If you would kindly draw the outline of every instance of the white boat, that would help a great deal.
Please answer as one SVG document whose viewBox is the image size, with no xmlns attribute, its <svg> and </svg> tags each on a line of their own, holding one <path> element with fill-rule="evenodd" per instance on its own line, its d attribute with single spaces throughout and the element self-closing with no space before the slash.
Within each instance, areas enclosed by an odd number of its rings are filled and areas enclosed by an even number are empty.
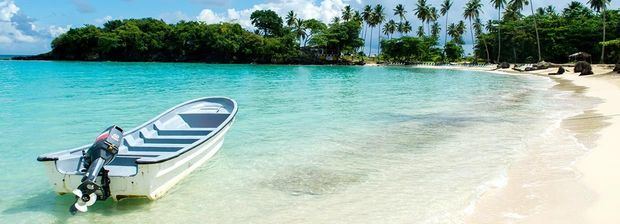
<svg viewBox="0 0 620 224">
<path fill-rule="evenodd" d="M 237 110 L 237 105 L 234 100 L 223 97 L 212 97 L 192 100 L 178 105 L 130 131 L 122 133 L 122 129 L 118 128 L 123 138 L 119 140 L 115 156 L 103 166 L 109 180 L 107 195 L 116 200 L 129 197 L 145 197 L 152 200 L 160 198 L 179 181 L 214 155 L 222 146 L 225 135 L 233 123 Z M 82 183 L 86 179 L 88 167 L 84 165 L 85 155 L 91 145 L 87 145 L 71 149 L 39 156 L 37 160 L 44 163 L 53 190 L 60 194 L 73 193 L 80 197 L 81 193 L 74 192 Z M 103 175 L 97 170 L 92 179 L 98 183 L 102 181 Z M 101 199 L 102 191 L 96 191 L 97 196 Z M 105 137 L 103 133 L 98 139 Z"/>
</svg>

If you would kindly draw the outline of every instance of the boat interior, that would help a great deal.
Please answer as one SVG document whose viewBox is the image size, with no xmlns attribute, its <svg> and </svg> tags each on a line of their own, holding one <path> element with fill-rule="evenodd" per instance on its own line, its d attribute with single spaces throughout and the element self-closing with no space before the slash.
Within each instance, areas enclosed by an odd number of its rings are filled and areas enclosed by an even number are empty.
<svg viewBox="0 0 620 224">
<path fill-rule="evenodd" d="M 195 143 L 199 143 L 211 133 L 222 127 L 222 123 L 226 121 L 233 111 L 234 104 L 227 99 L 221 98 L 208 98 L 203 101 L 196 101 L 174 109 L 152 121 L 129 132 L 125 132 L 123 142 L 118 153 L 112 162 L 104 167 L 110 171 L 109 176 L 131 176 L 137 174 L 137 165 L 136 160 L 147 158 L 167 158 L 183 152 L 190 149 Z M 71 174 L 81 173 L 80 169 L 83 167 L 81 159 L 82 154 L 80 150 L 76 150 L 67 155 L 60 157 L 57 163 L 57 167 L 60 172 Z M 90 146 L 86 146 L 82 149 L 86 149 Z"/>
</svg>

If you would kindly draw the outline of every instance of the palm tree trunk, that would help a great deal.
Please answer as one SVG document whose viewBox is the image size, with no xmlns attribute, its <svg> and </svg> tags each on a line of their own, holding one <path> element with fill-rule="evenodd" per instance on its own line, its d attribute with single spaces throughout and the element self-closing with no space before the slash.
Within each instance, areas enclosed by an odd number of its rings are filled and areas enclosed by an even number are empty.
<svg viewBox="0 0 620 224">
<path fill-rule="evenodd" d="M 427 21 L 427 27 L 428 31 L 427 36 L 430 36 L 431 32 L 430 21 Z"/>
<path fill-rule="evenodd" d="M 498 64 L 502 62 L 500 60 L 501 54 L 501 4 L 500 7 L 498 9 L 498 49 L 497 62 Z"/>
<path fill-rule="evenodd" d="M 482 39 L 485 47 L 487 59 L 486 62 L 489 63 L 490 61 L 490 57 L 487 43 L 485 39 L 484 38 Z"/>
<path fill-rule="evenodd" d="M 366 24 L 364 27 L 363 37 L 364 41 L 364 45 L 362 47 L 362 51 L 364 51 L 366 47 L 366 37 L 367 29 L 368 25 Z"/>
<path fill-rule="evenodd" d="M 381 39 L 381 31 L 379 31 L 378 34 L 378 56 L 381 52 L 381 47 L 380 43 Z M 382 27 L 382 23 L 379 23 L 379 27 Z"/>
<path fill-rule="evenodd" d="M 607 41 L 606 40 L 606 24 L 605 26 L 606 20 L 605 14 L 606 8 L 606 6 L 604 6 L 602 11 L 603 21 L 603 42 Z M 601 62 L 599 63 L 603 64 L 605 63 L 604 59 L 605 53 L 605 45 L 602 46 Z"/>
<path fill-rule="evenodd" d="M 472 24 L 472 20 L 470 17 L 469 21 L 470 27 L 470 31 L 472 39 L 473 51 L 475 61 L 477 61 L 477 56 L 475 48 L 475 42 L 473 28 Z"/>
<path fill-rule="evenodd" d="M 446 29 L 445 31 L 446 35 L 444 35 L 443 40 L 443 47 L 445 48 L 448 43 L 448 12 L 446 12 Z M 444 54 L 446 53 L 444 48 Z"/>
<path fill-rule="evenodd" d="M 537 41 L 538 55 L 538 62 L 542 61 L 541 52 L 540 43 L 539 34 L 537 26 L 537 21 L 535 13 L 534 14 L 533 0 L 530 1 L 531 12 L 534 19 L 534 25 L 536 36 Z"/>
<path fill-rule="evenodd" d="M 369 48 L 369 52 L 368 57 L 371 57 L 372 45 L 372 38 L 373 28 L 375 27 L 371 26 L 370 29 L 370 40 L 369 45 L 370 43 Z"/>
</svg>

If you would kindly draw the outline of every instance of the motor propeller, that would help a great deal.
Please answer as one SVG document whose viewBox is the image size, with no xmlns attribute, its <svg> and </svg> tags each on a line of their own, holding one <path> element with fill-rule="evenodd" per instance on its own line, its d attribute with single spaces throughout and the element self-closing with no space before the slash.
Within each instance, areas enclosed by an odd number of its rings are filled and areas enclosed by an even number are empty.
<svg viewBox="0 0 620 224">
<path fill-rule="evenodd" d="M 85 172 L 80 185 L 74 190 L 72 192 L 76 197 L 76 201 L 70 208 L 70 212 L 74 215 L 78 212 L 85 212 L 88 210 L 88 206 L 92 206 L 98 199 L 104 200 L 110 197 L 108 171 L 104 169 L 104 165 L 110 164 L 114 159 L 123 140 L 123 131 L 120 127 L 113 125 L 101 133 L 87 152 L 83 152 L 82 162 Z M 95 182 L 98 176 L 102 176 L 101 180 L 102 184 L 100 186 Z"/>
</svg>

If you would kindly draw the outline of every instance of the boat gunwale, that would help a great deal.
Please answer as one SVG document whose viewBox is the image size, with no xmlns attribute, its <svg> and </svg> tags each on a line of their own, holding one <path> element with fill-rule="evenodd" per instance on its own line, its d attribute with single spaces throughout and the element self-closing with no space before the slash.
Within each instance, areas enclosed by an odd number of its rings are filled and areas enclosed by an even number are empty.
<svg viewBox="0 0 620 224">
<path fill-rule="evenodd" d="M 197 141 L 183 148 L 179 151 L 169 156 L 155 160 L 141 161 L 142 158 L 136 160 L 135 164 L 155 164 L 164 162 L 178 157 L 192 150 L 203 143 L 209 140 L 214 136 L 218 134 L 233 121 L 238 110 L 238 106 L 236 101 L 228 97 L 218 96 L 214 96 L 212 97 L 204 97 L 190 100 L 182 103 L 170 108 L 151 119 L 129 131 L 124 135 L 128 135 L 140 130 L 150 124 L 152 124 L 160 118 L 176 109 L 189 104 L 210 99 L 224 99 L 232 102 L 232 110 L 226 119 L 221 123 L 214 130 Z M 37 161 L 43 162 L 48 161 L 55 161 L 59 160 L 58 156 L 67 153 L 71 153 L 88 147 L 91 145 L 89 144 L 66 150 L 45 154 L 38 156 Z"/>
</svg>

